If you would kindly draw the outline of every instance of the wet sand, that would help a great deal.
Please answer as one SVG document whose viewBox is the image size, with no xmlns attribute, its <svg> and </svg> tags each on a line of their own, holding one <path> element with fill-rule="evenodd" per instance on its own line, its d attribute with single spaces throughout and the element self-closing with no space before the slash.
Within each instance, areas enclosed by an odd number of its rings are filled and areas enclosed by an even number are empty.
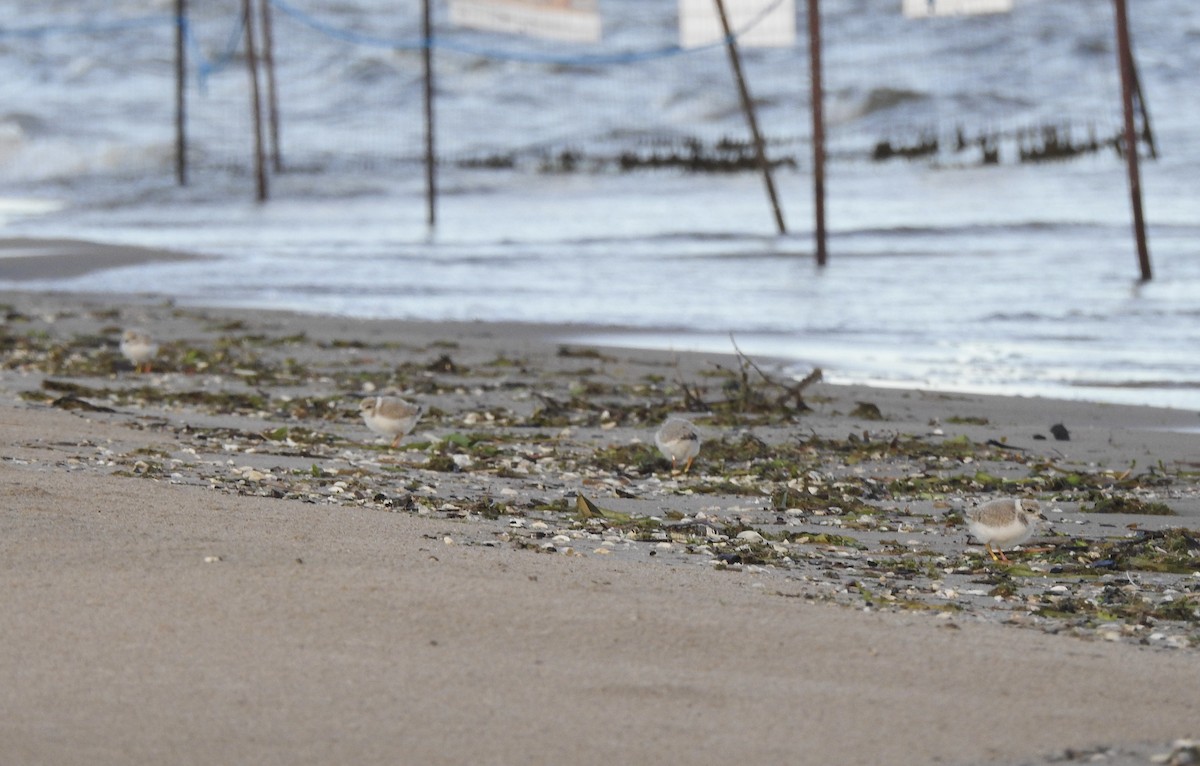
<svg viewBox="0 0 1200 766">
<path fill-rule="evenodd" d="M 160 261 L 194 260 L 205 256 L 152 248 L 143 248 L 124 245 L 110 245 L 80 240 L 60 239 L 0 238 L 0 281 L 18 282 L 75 278 L 103 270 Z"/>
</svg>

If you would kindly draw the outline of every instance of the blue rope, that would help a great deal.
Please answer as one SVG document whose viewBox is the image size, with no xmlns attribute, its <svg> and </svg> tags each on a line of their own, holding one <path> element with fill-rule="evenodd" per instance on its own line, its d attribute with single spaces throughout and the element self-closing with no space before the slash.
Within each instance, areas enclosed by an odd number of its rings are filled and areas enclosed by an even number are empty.
<svg viewBox="0 0 1200 766">
<path fill-rule="evenodd" d="M 527 52 L 497 50 L 437 36 L 427 41 L 423 38 L 399 39 L 364 34 L 336 27 L 307 14 L 284 0 L 270 0 L 271 4 L 298 22 L 329 37 L 349 43 L 400 50 L 420 50 L 427 46 L 437 49 L 501 60 L 570 65 L 575 64 L 581 65 L 611 63 L 623 63 L 676 54 L 683 51 L 677 46 L 669 46 L 659 49 L 629 53 L 565 56 Z"/>
<path fill-rule="evenodd" d="M 336 27 L 307 14 L 284 0 L 270 0 L 271 4 L 298 22 L 329 37 L 348 43 L 402 50 L 417 50 L 424 47 L 424 39 L 401 40 L 364 34 Z"/>
<path fill-rule="evenodd" d="M 730 38 L 724 38 L 704 46 L 686 49 L 674 44 L 655 48 L 608 53 L 564 55 L 531 51 L 501 50 L 446 37 L 398 39 L 360 33 L 331 25 L 297 8 L 286 0 L 269 0 L 275 7 L 296 21 L 324 35 L 347 43 L 400 50 L 419 50 L 426 47 L 491 59 L 543 64 L 589 66 L 625 64 L 664 58 L 724 46 Z M 37 37 L 60 34 L 90 34 L 122 31 L 166 24 L 182 25 L 187 43 L 196 63 L 197 76 L 201 92 L 205 91 L 208 79 L 231 64 L 244 36 L 244 19 L 239 12 L 221 53 L 211 59 L 205 55 L 189 19 L 158 15 L 115 21 L 44 25 L 21 28 L 0 28 L 0 37 Z M 753 19 L 732 35 L 733 41 L 752 29 L 781 4 L 782 0 L 774 0 Z"/>
<path fill-rule="evenodd" d="M 188 47 L 195 59 L 198 85 L 201 95 L 206 94 L 208 79 L 228 66 L 232 61 L 244 37 L 244 16 L 238 12 L 224 46 L 214 59 L 206 56 L 194 32 L 191 22 L 186 17 L 180 21 L 184 26 L 184 32 Z"/>
<path fill-rule="evenodd" d="M 404 40 L 364 34 L 333 26 L 306 13 L 285 0 L 268 0 L 278 9 L 300 23 L 327 36 L 349 43 L 401 50 L 420 50 L 427 46 L 440 50 L 492 59 L 542 64 L 592 66 L 634 63 L 706 50 L 723 46 L 730 40 L 723 38 L 706 45 L 688 49 L 675 45 L 605 54 L 562 55 L 529 51 L 502 50 L 473 44 L 469 42 L 436 36 L 429 40 L 418 38 Z M 755 27 L 784 1 L 775 0 L 731 36 L 735 40 Z"/>
<path fill-rule="evenodd" d="M 54 35 L 114 33 L 167 25 L 175 26 L 182 25 L 189 49 L 197 63 L 197 71 L 201 92 L 205 89 L 208 77 L 226 67 L 233 59 L 244 32 L 242 15 L 238 14 L 237 19 L 224 48 L 215 60 L 206 57 L 194 33 L 192 25 L 186 16 L 181 18 L 175 15 L 156 15 L 109 21 L 93 21 L 42 25 L 19 28 L 0 28 L 0 38 L 13 37 L 34 39 Z"/>
</svg>

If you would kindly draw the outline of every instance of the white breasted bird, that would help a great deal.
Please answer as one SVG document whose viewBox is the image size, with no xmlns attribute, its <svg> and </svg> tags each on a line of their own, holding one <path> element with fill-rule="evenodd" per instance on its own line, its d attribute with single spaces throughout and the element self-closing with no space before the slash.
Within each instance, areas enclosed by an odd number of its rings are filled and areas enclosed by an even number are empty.
<svg viewBox="0 0 1200 766">
<path fill-rule="evenodd" d="M 674 472 L 680 462 L 684 463 L 683 473 L 688 472 L 700 449 L 701 439 L 698 431 L 692 423 L 684 418 L 672 416 L 668 418 L 655 434 L 655 443 L 663 456 L 671 461 Z"/>
<path fill-rule="evenodd" d="M 1019 544 L 1029 539 L 1036 530 L 1038 520 L 1045 519 L 1036 500 L 1020 498 L 1002 498 L 985 503 L 967 512 L 966 523 L 969 532 L 984 545 L 993 560 L 1009 561 L 1002 550 Z"/>
<path fill-rule="evenodd" d="M 120 351 L 135 367 L 138 372 L 151 372 L 151 360 L 158 354 L 159 346 L 148 332 L 135 328 L 129 328 L 124 331 L 120 343 Z"/>
<path fill-rule="evenodd" d="M 391 447 L 396 448 L 403 437 L 413 430 L 422 413 L 422 408 L 396 396 L 381 395 L 364 398 L 359 406 L 364 421 L 370 430 L 383 436 L 392 438 Z"/>
</svg>

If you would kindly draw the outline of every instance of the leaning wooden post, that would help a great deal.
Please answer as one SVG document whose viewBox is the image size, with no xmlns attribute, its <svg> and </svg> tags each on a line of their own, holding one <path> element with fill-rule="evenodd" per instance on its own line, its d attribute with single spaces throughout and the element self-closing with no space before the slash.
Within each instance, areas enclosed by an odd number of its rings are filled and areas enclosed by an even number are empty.
<svg viewBox="0 0 1200 766">
<path fill-rule="evenodd" d="M 427 224 L 430 228 L 436 225 L 436 162 L 434 116 L 433 51 L 433 33 L 431 0 L 423 0 L 423 18 L 422 22 L 423 36 L 424 96 L 426 186 L 427 206 Z"/>
<path fill-rule="evenodd" d="M 175 129 L 176 169 L 177 183 L 181 186 L 187 185 L 186 105 L 186 0 L 175 0 L 176 29 L 175 40 Z"/>
<path fill-rule="evenodd" d="M 764 178 L 764 182 L 773 212 L 779 234 L 786 234 L 786 228 L 765 150 L 764 143 L 758 125 L 753 103 L 742 71 L 740 57 L 728 18 L 723 0 L 715 0 L 717 10 L 725 37 L 726 46 L 738 88 L 742 107 L 745 114 L 752 137 L 757 162 Z"/>
<path fill-rule="evenodd" d="M 283 172 L 280 144 L 279 116 L 273 47 L 272 16 L 270 8 L 271 0 L 259 0 L 263 42 L 263 62 L 266 74 L 268 116 L 272 169 L 276 172 Z"/>
<path fill-rule="evenodd" d="M 1126 0 L 1115 0 L 1115 19 L 1124 119 L 1124 134 L 1125 154 L 1133 214 L 1133 222 L 1142 282 L 1151 280 L 1152 273 L 1144 224 L 1138 155 L 1138 141 L 1134 124 L 1133 94 L 1134 86 L 1134 68 L 1128 26 Z"/>
<path fill-rule="evenodd" d="M 1142 139 L 1146 142 L 1150 158 L 1154 160 L 1158 158 L 1156 142 L 1154 137 L 1147 105 L 1143 94 L 1136 64 L 1131 47 L 1130 60 L 1134 90 L 1142 127 L 1141 133 Z"/>
<path fill-rule="evenodd" d="M 250 82 L 251 107 L 254 136 L 254 159 L 256 179 L 257 201 L 264 202 L 268 196 L 264 157 L 262 114 L 258 79 L 256 50 L 254 36 L 253 16 L 251 6 L 252 0 L 242 0 L 242 11 L 245 34 L 246 57 Z"/>
<path fill-rule="evenodd" d="M 823 90 L 821 57 L 822 41 L 820 30 L 820 19 L 819 0 L 807 0 L 810 58 L 814 201 L 815 221 L 815 258 L 817 265 L 824 266 L 827 262 L 825 206 L 825 129 L 823 115 Z"/>
</svg>

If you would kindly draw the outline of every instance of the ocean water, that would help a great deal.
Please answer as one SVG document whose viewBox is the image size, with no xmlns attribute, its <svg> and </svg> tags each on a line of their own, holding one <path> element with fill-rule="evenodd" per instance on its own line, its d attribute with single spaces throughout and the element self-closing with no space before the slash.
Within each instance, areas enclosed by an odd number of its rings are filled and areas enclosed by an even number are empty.
<svg viewBox="0 0 1200 766">
<path fill-rule="evenodd" d="M 437 227 L 425 224 L 416 3 L 369 0 L 314 0 L 277 3 L 275 18 L 286 172 L 271 174 L 271 201 L 255 203 L 250 173 L 245 64 L 230 52 L 237 28 L 233 2 L 195 3 L 189 84 L 190 184 L 174 185 L 169 3 L 17 0 L 0 7 L 0 236 L 73 237 L 202 253 L 211 259 L 119 269 L 71 279 L 0 283 L 3 288 L 159 293 L 189 304 L 267 307 L 368 317 L 566 322 L 572 336 L 594 342 L 676 349 L 730 350 L 731 334 L 746 352 L 791 360 L 800 374 L 816 364 L 834 381 L 1200 408 L 1200 98 L 1200 7 L 1189 0 L 1140 0 L 1131 7 L 1135 47 L 1159 157 L 1141 164 L 1154 281 L 1139 284 L 1124 164 L 1111 147 L 1050 163 L 1019 162 L 1018 150 L 1043 142 L 1049 128 L 1079 144 L 1120 129 L 1111 3 L 1094 0 L 1020 0 L 1011 16 L 912 22 L 891 2 L 823 0 L 830 155 L 828 184 L 829 266 L 813 266 L 806 49 L 746 50 L 746 71 L 768 140 L 789 233 L 777 235 L 759 176 L 752 171 L 701 173 L 675 168 L 621 172 L 619 157 L 715 150 L 719 139 L 747 137 L 724 51 L 674 52 L 674 1 L 601 0 L 606 40 L 581 48 L 444 28 L 437 34 L 439 189 Z M 917 160 L 872 161 L 875 145 L 906 146 L 937 135 L 940 150 Z M 998 164 L 981 164 L 980 135 L 1000 151 Z"/>
</svg>

